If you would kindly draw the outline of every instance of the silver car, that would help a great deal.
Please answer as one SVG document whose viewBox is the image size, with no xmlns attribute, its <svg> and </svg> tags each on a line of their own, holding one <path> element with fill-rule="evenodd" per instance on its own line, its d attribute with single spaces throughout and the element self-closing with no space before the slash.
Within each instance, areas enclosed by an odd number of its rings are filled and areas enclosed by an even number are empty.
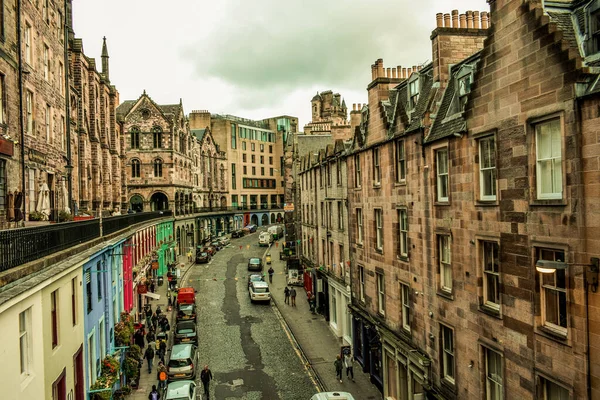
<svg viewBox="0 0 600 400">
<path fill-rule="evenodd" d="M 166 392 L 165 400 L 196 400 L 196 390 L 197 386 L 195 382 L 190 380 L 184 380 L 170 383 L 167 387 Z"/>
</svg>

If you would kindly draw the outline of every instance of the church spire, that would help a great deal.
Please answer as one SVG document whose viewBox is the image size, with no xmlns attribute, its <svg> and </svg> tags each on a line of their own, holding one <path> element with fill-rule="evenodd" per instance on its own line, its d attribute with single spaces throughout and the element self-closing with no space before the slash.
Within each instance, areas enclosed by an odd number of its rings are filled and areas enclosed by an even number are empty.
<svg viewBox="0 0 600 400">
<path fill-rule="evenodd" d="M 109 58 L 106 41 L 106 37 L 103 37 L 103 44 L 101 57 L 102 59 L 102 73 L 108 81 L 109 79 Z"/>
</svg>

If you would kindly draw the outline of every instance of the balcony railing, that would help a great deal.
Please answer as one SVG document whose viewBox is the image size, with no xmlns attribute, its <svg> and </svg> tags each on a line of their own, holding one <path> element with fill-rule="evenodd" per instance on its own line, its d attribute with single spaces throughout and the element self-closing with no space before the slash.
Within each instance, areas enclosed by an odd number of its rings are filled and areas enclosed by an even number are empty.
<svg viewBox="0 0 600 400">
<path fill-rule="evenodd" d="M 100 237 L 100 218 L 94 219 L 33 227 L 6 230 L 0 231 L 0 272 L 5 271 L 18 266 L 44 257 L 96 238 Z M 103 218 L 102 225 L 104 235 L 113 233 L 126 228 L 134 224 L 154 219 L 171 216 L 173 212 L 168 211 L 130 214 L 118 216 Z"/>
<path fill-rule="evenodd" d="M 233 212 L 244 211 L 259 210 L 258 205 L 237 205 L 239 206 L 221 207 L 198 207 L 194 208 L 194 213 L 217 212 Z M 266 205 L 260 208 L 262 210 L 283 210 L 283 204 L 271 204 L 270 208 Z"/>
</svg>

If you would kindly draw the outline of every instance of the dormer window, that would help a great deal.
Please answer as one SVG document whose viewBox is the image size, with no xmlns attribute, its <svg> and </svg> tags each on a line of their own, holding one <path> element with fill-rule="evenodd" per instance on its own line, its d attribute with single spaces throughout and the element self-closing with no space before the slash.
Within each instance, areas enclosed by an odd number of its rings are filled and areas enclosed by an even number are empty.
<svg viewBox="0 0 600 400">
<path fill-rule="evenodd" d="M 408 83 L 409 101 L 409 108 L 413 110 L 416 106 L 418 101 L 420 87 L 419 82 L 419 78 L 416 74 L 414 78 Z"/>
<path fill-rule="evenodd" d="M 467 97 L 470 92 L 471 88 L 471 80 L 472 78 L 470 72 L 463 76 L 458 78 L 458 94 L 461 111 L 467 101 Z"/>
</svg>

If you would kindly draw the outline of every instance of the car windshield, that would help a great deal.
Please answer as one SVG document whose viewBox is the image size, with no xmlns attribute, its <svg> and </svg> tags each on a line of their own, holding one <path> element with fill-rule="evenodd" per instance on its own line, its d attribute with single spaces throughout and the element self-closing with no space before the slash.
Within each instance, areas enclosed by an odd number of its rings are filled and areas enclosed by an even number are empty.
<svg viewBox="0 0 600 400">
<path fill-rule="evenodd" d="M 195 327 L 193 322 L 188 322 L 190 323 L 182 323 L 177 325 L 177 333 L 191 333 L 195 332 Z"/>
<path fill-rule="evenodd" d="M 249 263 L 254 264 L 258 264 L 260 263 L 260 259 L 256 258 L 251 258 L 249 261 Z"/>
<path fill-rule="evenodd" d="M 262 280 L 262 277 L 259 275 L 252 275 L 250 278 L 251 281 L 258 281 Z"/>
<path fill-rule="evenodd" d="M 172 368 L 181 368 L 186 367 L 190 364 L 189 360 L 183 359 L 184 360 L 171 359 L 168 364 L 169 367 Z"/>
<path fill-rule="evenodd" d="M 208 255 L 208 253 L 204 252 L 203 251 L 200 255 L 200 257 L 207 257 Z"/>
<path fill-rule="evenodd" d="M 187 315 L 191 315 L 192 314 L 194 310 L 192 305 L 187 305 L 183 306 L 184 305 L 180 306 L 180 310 L 178 311 L 182 312 Z"/>
</svg>

